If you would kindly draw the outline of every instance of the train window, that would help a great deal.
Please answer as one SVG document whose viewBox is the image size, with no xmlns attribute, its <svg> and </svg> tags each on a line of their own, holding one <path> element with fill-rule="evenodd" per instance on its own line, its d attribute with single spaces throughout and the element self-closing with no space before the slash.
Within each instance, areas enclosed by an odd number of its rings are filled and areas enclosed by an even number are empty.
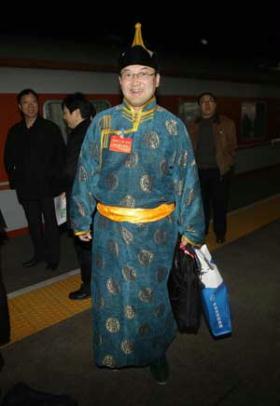
<svg viewBox="0 0 280 406">
<path fill-rule="evenodd" d="M 67 136 L 69 132 L 69 130 L 66 125 L 63 119 L 63 114 L 61 106 L 62 100 L 49 100 L 44 103 L 43 108 L 43 116 L 48 119 L 56 123 L 60 128 L 62 132 L 65 142 L 67 142 Z M 110 107 L 111 105 L 109 101 L 99 99 L 101 100 L 90 100 L 93 105 L 94 106 L 97 113 L 101 111 Z"/>
<path fill-rule="evenodd" d="M 90 100 L 94 107 L 96 111 L 96 113 L 100 113 L 99 112 L 111 107 L 111 105 L 109 101 L 105 100 L 101 99 L 103 100 Z"/>
<path fill-rule="evenodd" d="M 264 139 L 266 135 L 267 108 L 266 103 L 264 102 L 242 102 L 241 107 L 241 137 L 244 141 L 256 140 Z"/>
<path fill-rule="evenodd" d="M 43 116 L 47 119 L 56 123 L 60 128 L 62 132 L 65 143 L 67 139 L 68 130 L 66 125 L 63 119 L 63 114 L 61 106 L 62 100 L 47 100 L 43 105 Z"/>
<path fill-rule="evenodd" d="M 197 103 L 198 102 L 184 102 L 179 105 L 179 115 L 182 120 L 187 124 L 199 116 L 199 107 Z"/>
</svg>

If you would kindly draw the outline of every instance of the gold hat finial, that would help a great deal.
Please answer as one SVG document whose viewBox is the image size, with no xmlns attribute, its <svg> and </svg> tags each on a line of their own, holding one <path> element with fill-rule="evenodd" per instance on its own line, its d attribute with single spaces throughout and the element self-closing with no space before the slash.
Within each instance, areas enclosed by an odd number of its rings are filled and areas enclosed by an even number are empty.
<svg viewBox="0 0 280 406">
<path fill-rule="evenodd" d="M 143 48 L 147 50 L 147 49 L 144 44 L 142 36 L 141 27 L 141 23 L 136 23 L 135 26 L 135 33 L 132 45 L 132 47 L 139 45 L 137 46 L 142 46 Z"/>
</svg>

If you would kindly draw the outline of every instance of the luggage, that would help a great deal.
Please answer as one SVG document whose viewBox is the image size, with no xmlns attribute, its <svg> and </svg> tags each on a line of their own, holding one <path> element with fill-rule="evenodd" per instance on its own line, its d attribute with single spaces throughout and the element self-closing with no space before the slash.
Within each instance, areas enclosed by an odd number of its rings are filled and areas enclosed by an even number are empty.
<svg viewBox="0 0 280 406">
<path fill-rule="evenodd" d="M 200 324 L 201 309 L 200 300 L 200 286 L 199 273 L 194 252 L 191 247 L 186 247 L 180 243 L 180 239 L 179 238 L 175 251 L 173 263 L 168 282 L 169 297 L 175 320 L 176 320 L 178 329 L 181 333 L 191 333 L 195 334 L 198 332 Z"/>
</svg>

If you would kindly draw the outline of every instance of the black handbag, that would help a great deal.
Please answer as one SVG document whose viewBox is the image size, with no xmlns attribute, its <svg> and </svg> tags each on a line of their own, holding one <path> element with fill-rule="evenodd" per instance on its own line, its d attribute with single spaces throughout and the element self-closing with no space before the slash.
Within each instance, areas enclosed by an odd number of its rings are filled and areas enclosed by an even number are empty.
<svg viewBox="0 0 280 406">
<path fill-rule="evenodd" d="M 178 329 L 181 333 L 188 333 L 195 334 L 199 331 L 201 312 L 200 287 L 199 272 L 195 257 L 195 254 L 190 245 L 186 247 L 180 243 L 180 239 L 178 239 L 174 255 L 173 263 L 168 282 L 169 297 L 175 320 L 176 320 Z"/>
</svg>

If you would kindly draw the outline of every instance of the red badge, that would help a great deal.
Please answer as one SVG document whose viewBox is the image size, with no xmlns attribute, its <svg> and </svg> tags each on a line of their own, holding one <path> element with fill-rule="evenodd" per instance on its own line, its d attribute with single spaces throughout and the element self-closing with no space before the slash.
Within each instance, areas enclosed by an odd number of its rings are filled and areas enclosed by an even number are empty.
<svg viewBox="0 0 280 406">
<path fill-rule="evenodd" d="M 117 135 L 112 135 L 110 139 L 110 143 L 109 150 L 111 151 L 123 153 L 130 153 L 132 148 L 132 138 L 124 138 Z"/>
</svg>

